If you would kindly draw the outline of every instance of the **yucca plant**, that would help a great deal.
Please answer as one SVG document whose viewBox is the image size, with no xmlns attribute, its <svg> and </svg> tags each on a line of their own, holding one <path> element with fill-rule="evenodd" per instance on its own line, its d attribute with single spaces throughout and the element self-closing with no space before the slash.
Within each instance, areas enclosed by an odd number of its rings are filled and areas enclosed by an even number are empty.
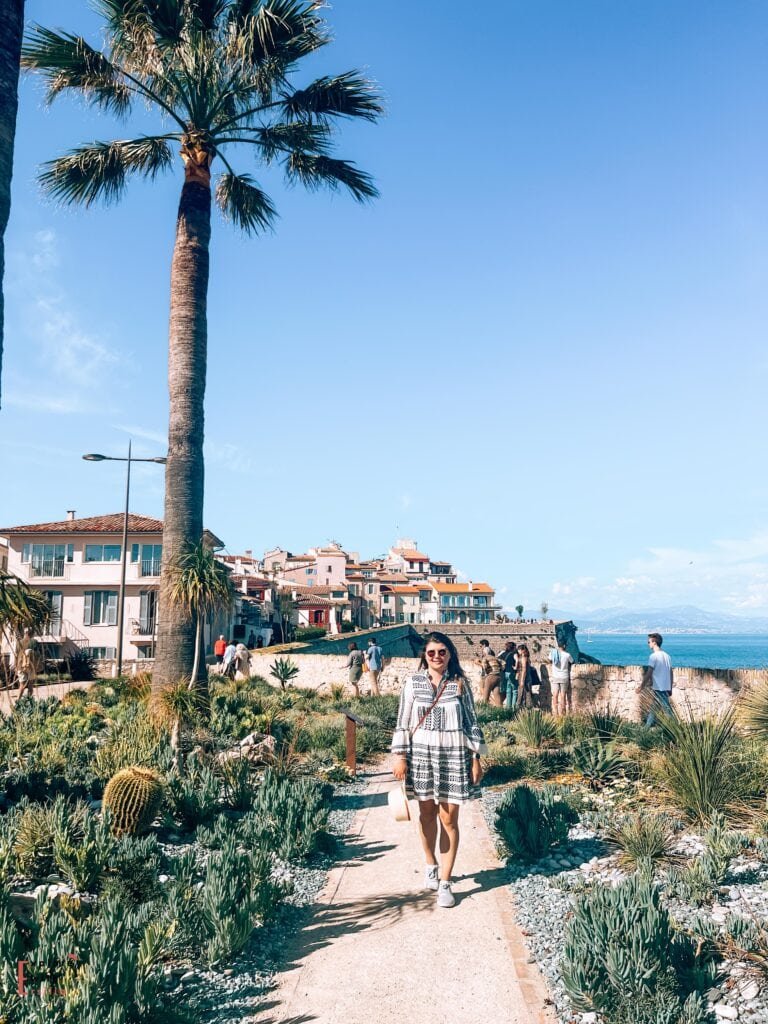
<svg viewBox="0 0 768 1024">
<path fill-rule="evenodd" d="M 763 674 L 757 682 L 739 695 L 736 705 L 739 723 L 743 726 L 746 731 L 757 738 L 768 739 L 768 674 Z"/>
<path fill-rule="evenodd" d="M 676 831 L 675 822 L 668 817 L 655 813 L 642 812 L 619 816 L 605 829 L 605 836 L 608 841 L 616 845 L 620 851 L 620 862 L 624 867 L 646 869 L 655 865 L 668 863 L 673 860 L 673 849 Z"/>
<path fill-rule="evenodd" d="M 32 25 L 22 51 L 22 66 L 44 77 L 50 101 L 63 94 L 80 96 L 100 110 L 125 120 L 139 106 L 146 131 L 132 137 L 86 144 L 46 164 L 40 179 L 45 192 L 63 202 L 87 205 L 120 199 L 131 174 L 151 179 L 175 166 L 174 153 L 178 151 L 184 168 L 172 265 L 169 358 L 170 421 L 166 473 L 163 549 L 164 563 L 153 687 L 158 688 L 189 675 L 194 657 L 194 623 L 171 600 L 166 566 L 201 540 L 204 487 L 203 436 L 207 341 L 207 305 L 213 168 L 221 167 L 214 198 L 223 216 L 248 234 L 268 230 L 276 219 L 275 205 L 251 173 L 235 171 L 232 147 L 246 148 L 252 166 L 282 168 L 290 185 L 347 190 L 356 200 L 365 201 L 378 195 L 370 177 L 351 163 L 333 156 L 334 124 L 345 118 L 373 121 L 383 112 L 370 83 L 354 70 L 298 84 L 295 73 L 331 40 L 316 0 L 96 0 L 107 42 L 101 51 L 82 37 Z"/>
<path fill-rule="evenodd" d="M 593 734 L 602 741 L 607 743 L 616 738 L 622 727 L 624 721 L 617 706 L 608 702 L 602 706 L 597 706 L 587 710 L 584 715 L 586 724 Z"/>
<path fill-rule="evenodd" d="M 748 793 L 747 778 L 738 771 L 738 741 L 735 733 L 736 715 L 734 706 L 718 714 L 697 717 L 689 703 L 684 711 L 658 715 L 658 722 L 669 744 L 663 759 L 663 782 L 676 804 L 691 821 L 708 822 L 714 813 L 733 811 Z"/>
<path fill-rule="evenodd" d="M 539 709 L 523 709 L 514 719 L 511 724 L 511 730 L 519 741 L 531 747 L 538 748 L 553 740 L 556 735 L 556 722 L 551 716 L 546 714 Z"/>
</svg>

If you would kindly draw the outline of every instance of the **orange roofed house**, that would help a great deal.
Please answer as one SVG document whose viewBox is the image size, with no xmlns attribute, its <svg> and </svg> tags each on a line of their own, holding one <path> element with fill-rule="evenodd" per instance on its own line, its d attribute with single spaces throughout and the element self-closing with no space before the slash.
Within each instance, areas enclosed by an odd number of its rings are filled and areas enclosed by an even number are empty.
<svg viewBox="0 0 768 1024">
<path fill-rule="evenodd" d="M 437 622 L 445 624 L 452 623 L 483 624 L 492 623 L 500 606 L 495 603 L 495 591 L 488 583 L 465 582 L 463 583 L 432 583 L 431 586 L 436 598 L 437 608 Z"/>
</svg>

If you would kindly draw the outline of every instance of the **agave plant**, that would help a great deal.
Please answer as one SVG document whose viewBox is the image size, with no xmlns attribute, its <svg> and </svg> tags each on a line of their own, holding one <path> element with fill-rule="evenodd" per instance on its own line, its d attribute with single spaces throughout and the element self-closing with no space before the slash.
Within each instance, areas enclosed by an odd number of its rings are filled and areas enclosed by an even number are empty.
<svg viewBox="0 0 768 1024">
<path fill-rule="evenodd" d="M 574 769 L 581 774 L 591 787 L 596 789 L 612 781 L 622 774 L 627 767 L 627 761 L 617 752 L 615 742 L 604 743 L 598 738 L 583 740 L 574 747 L 572 753 L 572 758 Z"/>
<path fill-rule="evenodd" d="M 297 676 L 299 672 L 299 667 L 288 657 L 278 657 L 270 667 L 270 675 L 279 681 L 281 689 L 285 690 L 287 684 Z"/>
</svg>

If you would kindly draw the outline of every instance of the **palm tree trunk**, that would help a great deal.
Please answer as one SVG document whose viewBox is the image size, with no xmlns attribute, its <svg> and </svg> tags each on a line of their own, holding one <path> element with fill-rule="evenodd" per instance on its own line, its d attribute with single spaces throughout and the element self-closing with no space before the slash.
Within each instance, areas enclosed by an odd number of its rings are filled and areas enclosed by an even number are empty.
<svg viewBox="0 0 768 1024">
<path fill-rule="evenodd" d="M 1 0 L 0 5 L 0 382 L 2 375 L 2 365 L 4 322 L 4 300 L 2 288 L 4 269 L 4 236 L 10 213 L 10 194 L 16 122 L 18 103 L 18 84 L 24 13 L 24 0 Z"/>
<path fill-rule="evenodd" d="M 157 690 L 190 676 L 195 650 L 195 627 L 192 620 L 170 602 L 168 565 L 176 555 L 200 541 L 203 530 L 204 464 L 203 459 L 204 405 L 207 353 L 207 299 L 211 221 L 210 154 L 187 140 L 181 149 L 185 163 L 185 182 L 181 193 L 171 274 L 169 360 L 169 428 L 163 537 L 163 569 L 161 577 L 156 658 L 153 673 L 153 689 Z"/>
<path fill-rule="evenodd" d="M 202 646 L 202 628 L 203 620 L 202 615 L 198 613 L 196 617 L 195 648 L 194 660 L 189 682 L 188 689 L 193 690 L 197 682 L 200 662 L 200 658 Z"/>
</svg>

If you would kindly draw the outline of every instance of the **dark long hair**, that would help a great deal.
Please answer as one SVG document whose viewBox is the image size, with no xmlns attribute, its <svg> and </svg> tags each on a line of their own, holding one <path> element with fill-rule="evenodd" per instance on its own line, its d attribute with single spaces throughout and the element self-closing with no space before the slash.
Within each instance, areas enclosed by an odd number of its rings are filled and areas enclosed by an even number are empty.
<svg viewBox="0 0 768 1024">
<path fill-rule="evenodd" d="M 448 664 L 445 672 L 447 680 L 457 680 L 460 694 L 467 678 L 461 666 L 455 645 L 447 635 L 439 631 L 432 631 L 425 636 L 419 667 L 426 669 L 428 664 L 425 652 L 428 642 L 437 643 L 445 646 L 449 653 Z"/>
</svg>

